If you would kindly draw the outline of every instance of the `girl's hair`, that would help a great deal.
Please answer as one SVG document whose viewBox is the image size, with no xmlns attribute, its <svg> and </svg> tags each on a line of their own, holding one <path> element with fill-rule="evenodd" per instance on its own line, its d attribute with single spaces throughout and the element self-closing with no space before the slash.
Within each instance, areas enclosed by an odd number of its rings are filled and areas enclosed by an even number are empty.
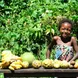
<svg viewBox="0 0 78 78">
<path fill-rule="evenodd" d="M 66 22 L 72 25 L 71 26 L 73 29 L 73 21 L 72 21 L 68 19 L 65 18 L 63 19 L 59 22 L 58 29 L 60 30 L 61 25 Z"/>
</svg>

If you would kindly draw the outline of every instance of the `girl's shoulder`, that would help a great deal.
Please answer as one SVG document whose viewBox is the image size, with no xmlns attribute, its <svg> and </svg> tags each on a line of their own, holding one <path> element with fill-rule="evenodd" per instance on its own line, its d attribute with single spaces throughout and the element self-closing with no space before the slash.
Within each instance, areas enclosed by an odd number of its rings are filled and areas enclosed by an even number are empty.
<svg viewBox="0 0 78 78">
<path fill-rule="evenodd" d="M 59 36 L 55 36 L 54 35 L 53 40 L 57 40 L 61 38 Z"/>
<path fill-rule="evenodd" d="M 73 36 L 74 37 L 71 37 L 72 42 L 73 41 L 78 39 L 77 38 Z"/>
<path fill-rule="evenodd" d="M 73 37 L 70 38 L 72 39 L 77 39 L 77 38 L 73 36 Z"/>
</svg>

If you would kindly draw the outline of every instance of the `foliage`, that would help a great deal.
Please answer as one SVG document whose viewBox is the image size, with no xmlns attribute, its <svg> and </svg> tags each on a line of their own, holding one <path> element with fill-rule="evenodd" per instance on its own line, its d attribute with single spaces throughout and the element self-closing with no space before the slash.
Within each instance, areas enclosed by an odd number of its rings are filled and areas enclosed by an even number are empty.
<svg viewBox="0 0 78 78">
<path fill-rule="evenodd" d="M 58 23 L 63 17 L 68 18 L 74 21 L 75 23 L 74 27 L 73 28 L 73 34 L 76 34 L 78 31 L 78 25 L 77 27 L 78 21 L 78 1 L 76 0 L 1 0 L 0 3 L 0 51 L 7 49 L 12 50 L 13 53 L 17 55 L 19 55 L 27 51 L 30 51 L 36 54 L 38 53 L 40 54 L 40 56 L 43 60 L 45 57 L 45 48 L 47 48 L 47 44 L 49 44 L 51 40 L 51 38 L 55 35 L 59 35 L 58 28 Z M 44 49 L 44 45 L 46 45 L 45 47 Z M 76 30 L 75 28 L 76 26 Z M 42 52 L 40 53 L 38 52 Z"/>
<path fill-rule="evenodd" d="M 0 78 L 4 78 L 4 74 L 2 73 L 0 73 Z"/>
</svg>

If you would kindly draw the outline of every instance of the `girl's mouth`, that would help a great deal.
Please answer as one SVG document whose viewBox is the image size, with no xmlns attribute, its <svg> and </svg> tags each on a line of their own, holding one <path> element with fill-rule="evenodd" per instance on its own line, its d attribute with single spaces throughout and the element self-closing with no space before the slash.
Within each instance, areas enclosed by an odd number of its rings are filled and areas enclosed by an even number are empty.
<svg viewBox="0 0 78 78">
<path fill-rule="evenodd" d="M 64 33 L 61 35 L 66 38 L 68 36 L 66 35 L 68 34 Z"/>
</svg>

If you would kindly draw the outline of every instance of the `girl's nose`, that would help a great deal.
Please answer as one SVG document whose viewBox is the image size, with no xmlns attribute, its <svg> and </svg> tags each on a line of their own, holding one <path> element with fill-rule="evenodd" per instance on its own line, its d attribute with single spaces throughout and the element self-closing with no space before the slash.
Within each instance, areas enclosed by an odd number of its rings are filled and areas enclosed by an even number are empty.
<svg viewBox="0 0 78 78">
<path fill-rule="evenodd" d="M 64 32 L 69 32 L 66 30 L 64 30 Z"/>
</svg>

